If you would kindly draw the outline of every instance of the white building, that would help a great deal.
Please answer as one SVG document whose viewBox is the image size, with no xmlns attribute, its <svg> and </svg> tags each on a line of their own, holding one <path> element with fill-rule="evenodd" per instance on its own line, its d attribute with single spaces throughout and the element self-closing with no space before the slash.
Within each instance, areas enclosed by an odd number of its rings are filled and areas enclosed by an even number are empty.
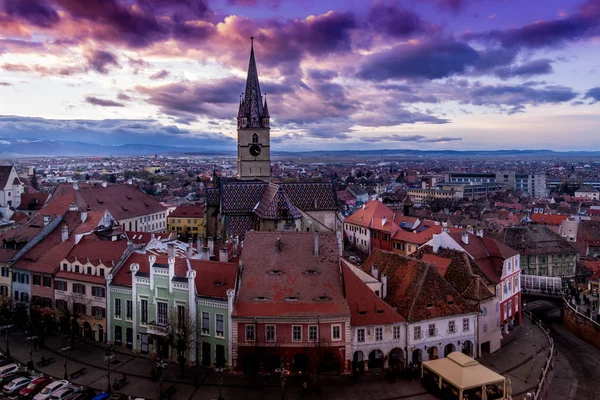
<svg viewBox="0 0 600 400">
<path fill-rule="evenodd" d="M 0 166 L 0 221 L 3 217 L 8 220 L 15 213 L 11 209 L 19 206 L 21 202 L 21 196 L 24 191 L 24 185 L 20 180 L 13 166 Z"/>
<path fill-rule="evenodd" d="M 574 197 L 579 198 L 585 198 L 591 200 L 600 200 L 600 191 L 591 186 L 583 186 L 575 191 L 574 196 Z"/>
</svg>

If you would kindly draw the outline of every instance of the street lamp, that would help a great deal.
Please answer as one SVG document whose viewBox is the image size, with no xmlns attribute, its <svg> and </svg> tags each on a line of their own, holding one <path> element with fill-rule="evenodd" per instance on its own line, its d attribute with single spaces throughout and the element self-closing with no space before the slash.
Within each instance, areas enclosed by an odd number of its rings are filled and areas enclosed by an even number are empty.
<svg viewBox="0 0 600 400">
<path fill-rule="evenodd" d="M 219 384 L 218 388 L 219 392 L 219 396 L 217 400 L 224 400 L 224 398 L 222 396 L 222 392 L 223 378 L 223 374 L 224 368 L 220 367 L 216 367 L 215 370 L 215 372 L 219 373 Z"/>
<path fill-rule="evenodd" d="M 7 357 L 10 357 L 9 337 L 9 329 L 14 326 L 12 325 L 7 325 L 0 327 L 0 331 L 5 331 L 6 333 L 6 348 L 7 346 L 6 353 Z"/>
<path fill-rule="evenodd" d="M 30 346 L 30 369 L 33 370 L 34 368 L 34 361 L 33 357 L 34 345 L 35 341 L 39 338 L 36 336 L 31 336 L 27 337 L 28 342 L 29 340 Z"/>
<path fill-rule="evenodd" d="M 108 362 L 107 363 L 107 380 L 108 378 L 107 387 L 107 393 L 111 393 L 111 381 L 110 376 L 111 371 L 110 367 L 112 359 L 116 356 L 115 355 L 111 353 L 109 349 L 105 352 L 104 361 Z"/>
<path fill-rule="evenodd" d="M 162 400 L 163 392 L 162 393 L 163 383 L 163 377 L 164 379 L 163 372 L 164 367 L 165 369 L 166 363 L 165 364 L 161 358 L 156 364 L 158 374 L 159 378 L 159 392 L 160 390 L 159 396 L 159 400 Z"/>
<path fill-rule="evenodd" d="M 60 349 L 63 353 L 64 361 L 64 379 L 67 380 L 68 380 L 67 369 L 67 361 L 66 352 L 72 348 L 68 346 L 67 346 Z"/>
</svg>

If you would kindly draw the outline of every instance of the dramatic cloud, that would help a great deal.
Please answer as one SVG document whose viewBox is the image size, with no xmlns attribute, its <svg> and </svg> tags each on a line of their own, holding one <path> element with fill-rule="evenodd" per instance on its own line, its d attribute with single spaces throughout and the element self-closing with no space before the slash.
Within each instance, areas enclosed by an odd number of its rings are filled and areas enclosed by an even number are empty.
<svg viewBox="0 0 600 400">
<path fill-rule="evenodd" d="M 116 55 L 110 52 L 101 50 L 90 50 L 85 55 L 88 65 L 92 70 L 102 74 L 108 74 L 108 66 L 119 66 L 118 60 Z"/>
<path fill-rule="evenodd" d="M 535 60 L 524 64 L 511 66 L 509 67 L 498 68 L 495 70 L 495 74 L 502 79 L 506 79 L 516 77 L 528 78 L 534 76 L 534 75 L 549 74 L 553 72 L 551 61 L 546 59 L 542 59 L 538 60 Z"/>
<path fill-rule="evenodd" d="M 467 44 L 454 41 L 430 42 L 407 43 L 394 46 L 390 50 L 368 56 L 360 67 L 358 73 L 358 77 L 369 80 L 381 81 L 391 79 L 410 79 L 414 78 L 435 79 L 443 78 L 462 73 L 469 67 L 474 65 L 479 59 L 479 53 Z"/>
<path fill-rule="evenodd" d="M 368 17 L 369 25 L 374 31 L 381 32 L 393 37 L 406 37 L 427 29 L 427 25 L 415 12 L 408 10 L 402 10 L 395 6 L 388 6 L 382 3 L 378 3 L 370 10 Z"/>
<path fill-rule="evenodd" d="M 562 19 L 550 20 L 541 20 L 521 27 L 504 30 L 499 29 L 476 33 L 470 32 L 464 35 L 464 38 L 468 40 L 476 40 L 494 43 L 499 43 L 505 47 L 541 48 L 559 45 L 569 41 L 584 39 L 600 35 L 600 3 L 596 0 L 589 0 L 582 6 L 578 12 Z"/>
<path fill-rule="evenodd" d="M 59 22 L 60 18 L 57 12 L 48 4 L 48 0 L 4 0 L 4 11 L 10 16 L 25 20 L 33 25 L 45 28 L 51 27 Z"/>
<path fill-rule="evenodd" d="M 469 91 L 463 102 L 464 104 L 469 103 L 480 106 L 496 106 L 502 108 L 507 106 L 506 111 L 511 114 L 525 111 L 525 105 L 557 104 L 570 101 L 577 97 L 577 93 L 570 88 L 563 86 L 553 86 L 537 87 L 526 83 L 514 86 L 510 85 L 487 85 L 475 87 Z"/>
<path fill-rule="evenodd" d="M 586 93 L 584 97 L 586 99 L 591 99 L 593 103 L 597 102 L 600 102 L 600 87 L 594 87 L 596 88 L 589 89 Z"/>
</svg>

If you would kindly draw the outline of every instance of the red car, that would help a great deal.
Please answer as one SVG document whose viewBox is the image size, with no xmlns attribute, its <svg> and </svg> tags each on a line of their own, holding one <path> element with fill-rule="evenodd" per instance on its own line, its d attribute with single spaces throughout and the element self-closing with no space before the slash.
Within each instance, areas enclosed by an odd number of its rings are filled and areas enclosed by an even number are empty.
<svg viewBox="0 0 600 400">
<path fill-rule="evenodd" d="M 23 400 L 30 399 L 42 390 L 46 386 L 52 382 L 52 380 L 50 377 L 42 376 L 30 382 L 30 384 L 28 385 L 19 392 L 19 399 Z"/>
</svg>

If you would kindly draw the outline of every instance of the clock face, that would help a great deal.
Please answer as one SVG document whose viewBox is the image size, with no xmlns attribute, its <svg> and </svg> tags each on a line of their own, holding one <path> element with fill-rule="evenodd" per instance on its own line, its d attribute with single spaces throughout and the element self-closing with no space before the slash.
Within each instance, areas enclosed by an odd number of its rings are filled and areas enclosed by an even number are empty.
<svg viewBox="0 0 600 400">
<path fill-rule="evenodd" d="M 251 155 L 255 157 L 259 155 L 261 153 L 261 149 L 259 145 L 254 144 L 250 146 L 249 151 Z"/>
</svg>

